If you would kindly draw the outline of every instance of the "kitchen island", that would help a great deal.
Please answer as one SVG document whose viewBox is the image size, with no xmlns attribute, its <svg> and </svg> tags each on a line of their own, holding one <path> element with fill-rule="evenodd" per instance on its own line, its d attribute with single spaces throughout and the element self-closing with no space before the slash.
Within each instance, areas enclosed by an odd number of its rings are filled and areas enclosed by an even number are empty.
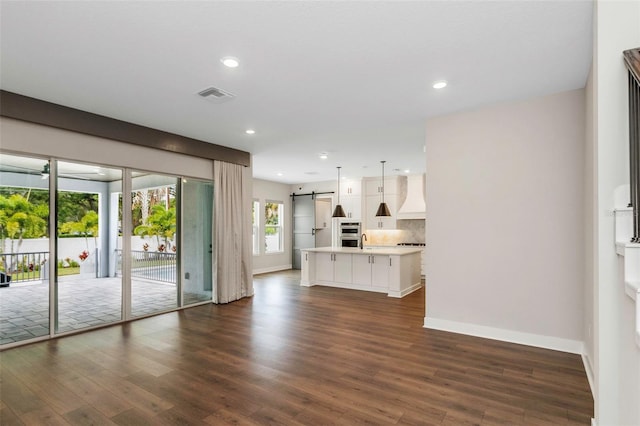
<svg viewBox="0 0 640 426">
<path fill-rule="evenodd" d="M 421 287 L 421 247 L 365 247 L 364 249 L 339 247 L 301 249 L 301 286 L 310 286 L 319 285 L 386 293 L 391 297 L 400 298 L 415 291 Z"/>
</svg>

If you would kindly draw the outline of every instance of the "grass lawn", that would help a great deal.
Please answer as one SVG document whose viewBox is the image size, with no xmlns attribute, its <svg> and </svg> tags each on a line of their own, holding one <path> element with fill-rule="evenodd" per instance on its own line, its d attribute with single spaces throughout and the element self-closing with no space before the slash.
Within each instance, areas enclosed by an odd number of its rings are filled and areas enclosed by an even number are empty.
<svg viewBox="0 0 640 426">
<path fill-rule="evenodd" d="M 40 271 L 34 271 L 32 272 L 22 272 L 11 274 L 12 281 L 17 282 L 21 281 L 36 280 L 40 279 Z M 78 274 L 80 273 L 80 267 L 70 267 L 66 268 L 58 268 L 58 276 L 62 276 Z"/>
<path fill-rule="evenodd" d="M 67 268 L 58 268 L 58 276 L 62 276 L 78 274 L 80 273 L 80 267 L 69 267 Z"/>
</svg>

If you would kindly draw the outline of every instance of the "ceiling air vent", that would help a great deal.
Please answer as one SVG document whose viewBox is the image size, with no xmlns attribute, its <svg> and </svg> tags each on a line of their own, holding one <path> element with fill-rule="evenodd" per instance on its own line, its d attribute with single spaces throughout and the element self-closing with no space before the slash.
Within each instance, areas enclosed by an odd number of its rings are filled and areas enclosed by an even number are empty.
<svg viewBox="0 0 640 426">
<path fill-rule="evenodd" d="M 225 102 L 234 98 L 236 96 L 219 88 L 214 87 L 210 87 L 198 92 L 198 95 L 210 101 L 217 103 Z"/>
</svg>

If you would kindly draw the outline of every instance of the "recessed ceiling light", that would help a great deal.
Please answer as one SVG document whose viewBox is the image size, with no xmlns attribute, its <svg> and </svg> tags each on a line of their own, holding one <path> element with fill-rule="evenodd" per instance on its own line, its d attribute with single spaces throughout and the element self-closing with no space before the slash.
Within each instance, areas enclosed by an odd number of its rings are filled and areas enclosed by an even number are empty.
<svg viewBox="0 0 640 426">
<path fill-rule="evenodd" d="M 323 153 L 319 155 L 320 159 L 325 160 L 328 158 L 328 154 L 324 153 Z"/>
<path fill-rule="evenodd" d="M 283 176 L 283 173 L 282 172 L 278 172 L 277 175 L 278 176 Z"/>
<path fill-rule="evenodd" d="M 406 174 L 410 173 L 410 170 L 409 169 L 405 169 L 404 172 L 404 173 L 408 173 Z"/>
<path fill-rule="evenodd" d="M 445 80 L 442 80 L 434 82 L 433 87 L 435 89 L 441 89 L 447 86 L 447 82 Z"/>
<path fill-rule="evenodd" d="M 237 58 L 228 56 L 229 57 L 223 57 L 221 60 L 222 63 L 226 66 L 230 68 L 235 68 L 239 66 L 239 62 Z"/>
<path fill-rule="evenodd" d="M 244 132 L 247 134 L 251 135 L 255 134 L 255 130 L 251 129 L 248 129 Z"/>
</svg>

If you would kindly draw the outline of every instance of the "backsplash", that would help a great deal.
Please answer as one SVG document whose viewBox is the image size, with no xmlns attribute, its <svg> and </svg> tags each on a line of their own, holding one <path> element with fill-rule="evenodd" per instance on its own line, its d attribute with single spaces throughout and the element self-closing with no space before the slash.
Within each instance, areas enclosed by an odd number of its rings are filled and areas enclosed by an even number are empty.
<svg viewBox="0 0 640 426">
<path fill-rule="evenodd" d="M 404 236 L 404 240 L 398 242 L 407 243 L 425 243 L 425 220 L 407 220 L 397 219 L 397 228 L 403 231 Z"/>
<path fill-rule="evenodd" d="M 425 243 L 425 220 L 403 220 L 399 219 L 397 222 L 397 230 L 364 230 L 368 238 L 365 245 L 386 246 L 391 246 L 396 245 L 399 243 Z"/>
</svg>

